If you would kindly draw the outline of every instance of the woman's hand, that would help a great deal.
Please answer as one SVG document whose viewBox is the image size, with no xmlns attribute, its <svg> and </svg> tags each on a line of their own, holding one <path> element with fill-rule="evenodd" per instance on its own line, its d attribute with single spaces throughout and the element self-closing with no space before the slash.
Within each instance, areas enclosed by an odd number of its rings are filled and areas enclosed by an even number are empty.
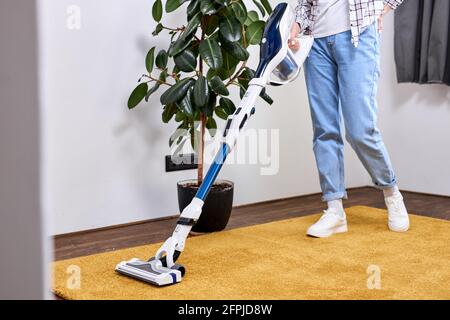
<svg viewBox="0 0 450 320">
<path fill-rule="evenodd" d="M 295 21 L 291 29 L 291 32 L 288 45 L 289 45 L 289 48 L 294 51 L 298 51 L 300 48 L 300 44 L 297 38 L 301 31 L 300 25 L 296 22 Z"/>
<path fill-rule="evenodd" d="M 390 6 L 386 4 L 385 6 L 384 4 L 384 8 L 378 19 L 378 32 L 381 33 L 382 33 L 383 29 L 383 22 L 384 16 L 392 10 Z"/>
</svg>

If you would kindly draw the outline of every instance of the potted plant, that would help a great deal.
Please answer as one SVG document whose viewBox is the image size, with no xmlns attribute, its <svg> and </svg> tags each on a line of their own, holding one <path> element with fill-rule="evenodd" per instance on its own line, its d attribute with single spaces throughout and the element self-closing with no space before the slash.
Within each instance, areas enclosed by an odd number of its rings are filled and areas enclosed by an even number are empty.
<svg viewBox="0 0 450 320">
<path fill-rule="evenodd" d="M 197 180 L 178 182 L 178 198 L 181 211 L 189 204 L 203 180 L 204 162 L 204 150 L 206 130 L 213 138 L 217 129 L 216 118 L 226 119 L 235 112 L 236 106 L 229 97 L 231 87 L 237 87 L 242 97 L 255 73 L 247 64 L 249 57 L 248 46 L 259 45 L 262 38 L 265 23 L 262 19 L 272 12 L 271 6 L 268 0 L 166 0 L 164 10 L 162 0 L 154 0 L 152 15 L 157 24 L 152 36 L 157 36 L 167 31 L 171 40 L 169 46 L 158 51 L 153 47 L 149 50 L 145 60 L 146 72 L 139 80 L 139 84 L 130 95 L 127 108 L 133 109 L 157 91 L 161 91 L 160 101 L 163 107 L 162 120 L 166 124 L 173 120 L 179 125 L 169 140 L 169 145 L 175 154 L 179 153 L 188 140 L 197 156 L 198 165 Z M 192 231 L 199 232 L 210 232 L 224 229 L 231 214 L 233 198 L 233 183 L 228 181 L 218 181 L 212 189 L 205 203 L 202 216 Z M 182 9 L 186 9 L 187 23 L 179 27 L 170 27 L 162 23 L 163 14 L 174 12 Z M 261 97 L 271 105 L 272 100 L 263 90 Z M 248 11 L 245 4 L 253 3 L 258 11 Z"/>
</svg>

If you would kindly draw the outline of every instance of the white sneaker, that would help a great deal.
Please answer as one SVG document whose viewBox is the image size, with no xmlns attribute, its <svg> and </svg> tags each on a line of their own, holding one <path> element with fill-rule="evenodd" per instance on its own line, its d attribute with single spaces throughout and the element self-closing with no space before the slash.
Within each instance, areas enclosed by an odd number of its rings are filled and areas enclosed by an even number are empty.
<svg viewBox="0 0 450 320">
<path fill-rule="evenodd" d="M 404 203 L 403 198 L 400 192 L 397 192 L 393 195 L 385 198 L 385 202 L 388 210 L 388 226 L 391 231 L 400 232 L 406 232 L 409 228 L 410 223 L 409 222 L 409 218 L 407 210 Z"/>
<path fill-rule="evenodd" d="M 343 233 L 348 231 L 346 218 L 345 211 L 342 216 L 339 214 L 337 209 L 333 208 L 328 208 L 324 213 L 320 219 L 307 230 L 307 235 L 320 238 L 328 237 L 334 234 L 339 233 Z"/>
</svg>

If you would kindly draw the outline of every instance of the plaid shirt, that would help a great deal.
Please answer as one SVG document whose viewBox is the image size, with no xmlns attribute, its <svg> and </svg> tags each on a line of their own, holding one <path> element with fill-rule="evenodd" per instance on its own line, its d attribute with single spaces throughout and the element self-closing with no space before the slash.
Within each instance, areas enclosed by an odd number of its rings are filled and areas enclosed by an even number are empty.
<svg viewBox="0 0 450 320">
<path fill-rule="evenodd" d="M 356 48 L 359 41 L 359 36 L 364 29 L 368 26 L 371 25 L 382 12 L 385 4 L 389 5 L 392 9 L 396 9 L 404 0 L 348 0 L 350 9 L 349 11 L 350 21 L 350 25 L 352 36 L 352 41 Z M 318 4 L 319 0 L 298 0 L 299 4 L 296 8 L 297 17 L 296 21 L 300 24 L 301 30 L 311 29 L 313 27 L 314 23 L 320 15 Z"/>
</svg>

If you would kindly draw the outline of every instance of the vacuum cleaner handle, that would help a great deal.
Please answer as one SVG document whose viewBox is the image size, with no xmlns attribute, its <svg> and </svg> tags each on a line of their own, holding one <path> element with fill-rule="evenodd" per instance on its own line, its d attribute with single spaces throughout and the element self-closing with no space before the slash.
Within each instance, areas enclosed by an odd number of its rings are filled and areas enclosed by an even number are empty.
<svg viewBox="0 0 450 320">
<path fill-rule="evenodd" d="M 155 259 L 162 261 L 170 269 L 179 257 L 180 253 L 184 251 L 186 240 L 192 228 L 197 222 L 201 215 L 204 203 L 227 157 L 232 150 L 236 143 L 240 132 L 244 127 L 246 123 L 255 112 L 254 106 L 263 88 L 264 79 L 256 78 L 249 82 L 249 87 L 235 113 L 228 118 L 221 147 L 203 180 L 195 196 L 189 205 L 185 207 L 178 220 L 177 225 L 171 237 L 167 239 L 155 255 Z"/>
<path fill-rule="evenodd" d="M 168 268 L 172 268 L 184 249 L 186 240 L 192 228 L 200 217 L 203 205 L 227 157 L 234 147 L 237 141 L 239 134 L 255 111 L 255 104 L 265 86 L 268 84 L 271 74 L 281 62 L 285 59 L 289 52 L 288 43 L 291 27 L 295 18 L 295 13 L 292 8 L 286 3 L 280 3 L 273 11 L 267 22 L 261 47 L 260 62 L 255 73 L 255 78 L 250 81 L 249 86 L 240 104 L 233 115 L 228 118 L 223 137 L 223 141 L 219 150 L 192 202 L 185 208 L 181 214 L 177 225 L 171 237 L 166 240 L 156 254 L 154 259 L 158 260 L 165 264 Z"/>
<path fill-rule="evenodd" d="M 301 48 L 296 51 L 292 51 L 289 47 L 288 49 L 286 57 L 277 67 L 273 74 L 278 76 L 277 79 L 269 78 L 269 84 L 273 86 L 281 86 L 289 83 L 297 79 L 304 64 L 314 43 L 314 37 L 310 35 L 299 35 L 297 38 L 299 42 Z"/>
</svg>

